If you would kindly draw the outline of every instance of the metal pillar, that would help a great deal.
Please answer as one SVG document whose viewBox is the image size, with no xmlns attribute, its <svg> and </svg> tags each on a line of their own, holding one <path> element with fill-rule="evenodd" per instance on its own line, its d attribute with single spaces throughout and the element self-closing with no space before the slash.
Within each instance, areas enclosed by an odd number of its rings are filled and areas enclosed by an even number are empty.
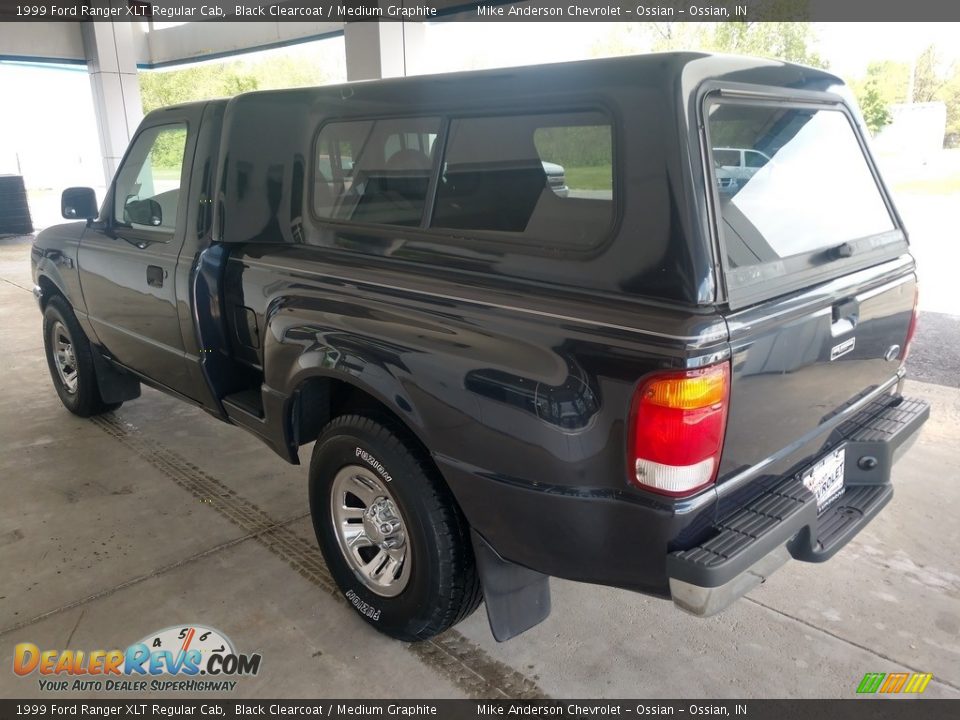
<svg viewBox="0 0 960 720">
<path fill-rule="evenodd" d="M 82 29 L 83 43 L 97 120 L 105 180 L 108 186 L 143 115 L 139 87 L 132 23 L 124 22 L 85 22 Z"/>
</svg>

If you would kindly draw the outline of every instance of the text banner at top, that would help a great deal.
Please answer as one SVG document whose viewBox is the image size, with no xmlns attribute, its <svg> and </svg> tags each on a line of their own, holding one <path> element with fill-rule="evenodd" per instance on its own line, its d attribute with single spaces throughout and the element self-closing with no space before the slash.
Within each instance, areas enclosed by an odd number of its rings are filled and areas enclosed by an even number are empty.
<svg viewBox="0 0 960 720">
<path fill-rule="evenodd" d="M 174 717 L 233 719 L 255 717 L 313 720 L 320 718 L 335 720 L 363 720 L 367 718 L 405 720 L 483 720 L 491 718 L 551 718 L 555 720 L 582 720 L 589 718 L 668 716 L 684 718 L 717 717 L 744 720 L 816 720 L 824 718 L 850 720 L 954 720 L 957 700 L 944 699 L 907 701 L 807 700 L 600 700 L 580 699 L 554 700 L 420 700 L 304 699 L 293 700 L 249 699 L 215 699 L 151 700 L 140 698 L 77 700 L 47 697 L 33 700 L 0 699 L 0 719 L 51 720 L 55 718 L 105 718 L 147 720 L 164 720 Z"/>
<path fill-rule="evenodd" d="M 732 0 L 708 0 L 700 2 L 685 0 L 662 0 L 655 2 L 584 0 L 529 0 L 525 2 L 505 2 L 494 0 L 466 3 L 461 0 L 276 0 L 265 2 L 250 0 L 28 0 L 0 0 L 0 21 L 15 22 L 86 21 L 137 22 L 250 21 L 289 22 L 430 21 L 587 21 L 652 22 L 717 21 L 750 22 L 778 21 L 859 22 L 960 21 L 960 2 L 939 0 Z"/>
</svg>

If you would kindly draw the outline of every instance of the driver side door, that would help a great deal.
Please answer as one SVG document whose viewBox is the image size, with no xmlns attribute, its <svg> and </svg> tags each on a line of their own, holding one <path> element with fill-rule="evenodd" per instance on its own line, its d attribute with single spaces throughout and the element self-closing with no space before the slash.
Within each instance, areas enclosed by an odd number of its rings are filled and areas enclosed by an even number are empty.
<svg viewBox="0 0 960 720">
<path fill-rule="evenodd" d="M 177 309 L 176 264 L 185 236 L 186 201 L 188 196 L 189 164 L 186 159 L 191 158 L 201 109 L 189 108 L 164 114 L 152 122 L 141 125 L 120 166 L 97 221 L 90 224 L 83 237 L 79 253 L 82 289 L 90 321 L 98 340 L 115 360 L 161 385 L 182 393 L 190 386 L 180 322 Z"/>
</svg>

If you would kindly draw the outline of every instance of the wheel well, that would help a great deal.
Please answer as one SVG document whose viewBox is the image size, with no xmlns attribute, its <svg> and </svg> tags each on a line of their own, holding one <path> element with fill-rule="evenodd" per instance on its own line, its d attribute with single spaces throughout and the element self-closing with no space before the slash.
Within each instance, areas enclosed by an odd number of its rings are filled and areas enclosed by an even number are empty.
<svg viewBox="0 0 960 720">
<path fill-rule="evenodd" d="M 373 395 L 350 383 L 336 378 L 316 377 L 304 381 L 296 390 L 297 400 L 294 407 L 292 420 L 298 445 L 309 443 L 316 439 L 327 423 L 339 416 L 347 414 L 363 414 L 372 416 L 388 424 L 413 440 L 430 455 L 424 443 L 403 418 L 387 405 Z"/>
<path fill-rule="evenodd" d="M 45 275 L 41 275 L 38 279 L 37 283 L 42 291 L 42 302 L 41 307 L 45 309 L 50 299 L 56 295 L 64 297 L 64 295 L 56 284 Z"/>
<path fill-rule="evenodd" d="M 453 492 L 433 458 L 428 446 L 403 418 L 375 396 L 348 382 L 336 378 L 316 377 L 305 381 L 298 387 L 291 420 L 294 424 L 293 433 L 298 446 L 315 441 L 329 421 L 346 414 L 362 414 L 373 418 L 390 428 L 396 434 L 414 445 L 423 459 L 429 464 L 436 476 L 450 494 L 450 500 L 460 513 L 465 517 Z"/>
</svg>

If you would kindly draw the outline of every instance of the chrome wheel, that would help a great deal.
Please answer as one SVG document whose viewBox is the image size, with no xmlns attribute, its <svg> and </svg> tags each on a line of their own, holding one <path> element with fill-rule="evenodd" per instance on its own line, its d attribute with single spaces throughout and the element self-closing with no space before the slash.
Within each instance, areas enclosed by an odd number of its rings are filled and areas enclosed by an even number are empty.
<svg viewBox="0 0 960 720">
<path fill-rule="evenodd" d="M 349 465 L 341 469 L 334 478 L 331 491 L 331 516 L 340 550 L 358 579 L 369 589 L 380 596 L 391 597 L 398 595 L 405 589 L 410 577 L 411 556 L 405 524 L 394 499 L 384 482 L 365 466 Z"/>
<path fill-rule="evenodd" d="M 68 331 L 63 322 L 57 321 L 52 324 L 50 331 L 50 344 L 53 354 L 55 367 L 64 389 L 70 394 L 76 394 L 78 385 L 78 372 L 74 346 Z"/>
</svg>

